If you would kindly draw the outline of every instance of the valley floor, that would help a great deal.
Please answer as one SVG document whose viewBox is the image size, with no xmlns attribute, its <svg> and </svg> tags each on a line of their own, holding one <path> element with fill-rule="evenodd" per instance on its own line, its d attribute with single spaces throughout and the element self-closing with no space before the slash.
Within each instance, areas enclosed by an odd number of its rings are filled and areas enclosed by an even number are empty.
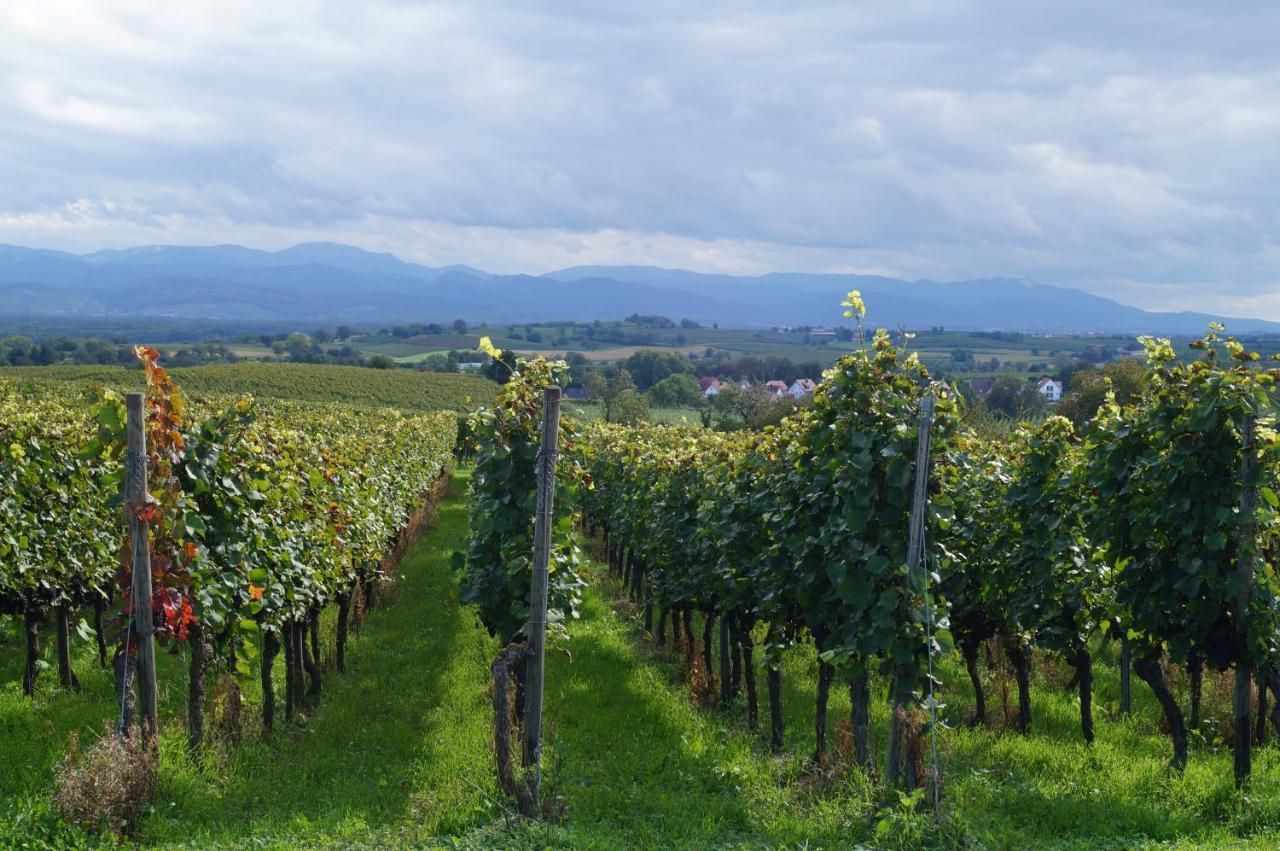
<svg viewBox="0 0 1280 851">
<path fill-rule="evenodd" d="M 1067 676 L 1049 660 L 1038 665 L 1032 735 L 962 727 L 972 696 L 964 689 L 943 697 L 951 727 L 941 733 L 945 817 L 940 828 L 910 805 L 881 809 L 875 786 L 856 768 L 818 774 L 809 769 L 816 662 L 811 652 L 794 651 L 784 670 L 787 757 L 771 757 L 762 737 L 746 731 L 743 706 L 722 711 L 698 709 L 677 676 L 671 651 L 651 648 L 602 566 L 589 565 L 594 580 L 566 653 L 549 654 L 547 675 L 548 783 L 560 794 L 565 812 L 557 825 L 523 824 L 510 815 L 493 779 L 488 667 L 498 648 L 469 609 L 458 605 L 449 554 L 465 542 L 465 470 L 442 503 L 437 526 L 414 545 L 402 563 L 402 578 L 350 647 L 346 676 L 329 675 L 315 711 L 265 738 L 247 731 L 240 746 L 217 742 L 198 763 L 186 758 L 176 720 L 163 731 L 161 797 L 143 823 L 138 844 L 159 847 L 238 848 L 483 847 L 504 848 L 848 848 L 853 846 L 1018 848 L 1241 847 L 1272 848 L 1280 846 L 1280 752 L 1274 745 L 1256 752 L 1254 785 L 1242 796 L 1232 788 L 1230 756 L 1215 725 L 1231 698 L 1206 682 L 1206 733 L 1182 778 L 1167 775 L 1168 741 L 1156 731 L 1157 710 L 1143 686 L 1135 684 L 1135 717 L 1117 718 L 1115 665 L 1098 660 L 1097 745 L 1088 749 L 1079 741 L 1075 700 L 1065 689 Z M 56 824 L 45 804 L 55 764 L 73 731 L 89 736 L 113 713 L 110 679 L 84 651 L 78 659 L 84 694 L 65 693 L 46 670 L 34 704 L 21 698 L 16 647 L 7 644 L 0 667 L 0 847 L 59 848 L 93 841 Z M 180 719 L 183 680 L 181 658 L 164 657 L 161 718 Z M 848 696 L 837 688 L 829 715 L 832 741 L 847 751 Z M 878 701 L 872 723 L 881 756 L 888 711 Z M 967 683 L 962 668 L 949 659 L 942 670 L 945 682 Z M 996 719 L 1002 716 L 999 682 L 990 699 Z"/>
</svg>

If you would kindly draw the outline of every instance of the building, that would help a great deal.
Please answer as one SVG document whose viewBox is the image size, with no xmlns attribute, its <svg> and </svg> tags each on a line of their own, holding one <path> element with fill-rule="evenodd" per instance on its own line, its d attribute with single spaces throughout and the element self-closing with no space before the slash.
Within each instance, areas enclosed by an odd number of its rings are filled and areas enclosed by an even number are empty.
<svg viewBox="0 0 1280 851">
<path fill-rule="evenodd" d="M 1062 382 L 1049 378 L 1042 378 L 1039 383 L 1037 388 L 1047 401 L 1052 402 L 1056 402 L 1060 400 L 1062 396 L 1063 388 Z"/>
<path fill-rule="evenodd" d="M 807 378 L 800 378 L 793 382 L 788 391 L 793 398 L 798 399 L 802 399 L 813 394 L 816 388 L 815 382 Z"/>
<path fill-rule="evenodd" d="M 995 382 L 993 378 L 985 377 L 987 378 L 974 378 L 970 380 L 969 385 L 975 396 L 979 399 L 985 401 L 989 396 L 994 386 Z"/>
<path fill-rule="evenodd" d="M 766 382 L 765 387 L 773 396 L 780 397 L 788 392 L 788 385 L 783 381 L 775 379 Z"/>
<path fill-rule="evenodd" d="M 699 380 L 699 387 L 704 397 L 709 398 L 717 396 L 725 385 L 714 377 L 704 377 Z"/>
</svg>

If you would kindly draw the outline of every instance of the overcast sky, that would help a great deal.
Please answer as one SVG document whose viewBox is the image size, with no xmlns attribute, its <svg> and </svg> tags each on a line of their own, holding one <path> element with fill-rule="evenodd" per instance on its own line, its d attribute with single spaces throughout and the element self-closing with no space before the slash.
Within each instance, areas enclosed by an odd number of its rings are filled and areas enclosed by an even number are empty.
<svg viewBox="0 0 1280 851">
<path fill-rule="evenodd" d="M 1280 319 L 1280 3 L 1010 2 L 775 3 L 601 2 L 486 3 L 72 0 L 8 0 L 0 6 L 0 241 L 80 251 L 152 243 L 239 243 L 267 249 L 329 238 L 431 264 L 466 263 L 501 272 L 538 272 L 581 263 L 643 263 L 717 272 L 854 271 L 943 280 L 1005 275 L 1077 287 L 1152 309 L 1191 308 Z"/>
</svg>

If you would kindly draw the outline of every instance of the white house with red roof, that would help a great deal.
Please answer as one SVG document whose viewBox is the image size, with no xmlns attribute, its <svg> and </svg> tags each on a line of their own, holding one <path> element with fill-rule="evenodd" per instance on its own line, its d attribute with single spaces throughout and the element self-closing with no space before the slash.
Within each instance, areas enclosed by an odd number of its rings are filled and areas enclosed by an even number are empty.
<svg viewBox="0 0 1280 851">
<path fill-rule="evenodd" d="M 816 389 L 815 382 L 807 378 L 800 378 L 793 382 L 788 391 L 793 398 L 798 399 L 802 399 L 813 394 Z"/>
<path fill-rule="evenodd" d="M 703 396 L 709 398 L 718 395 L 725 385 L 714 377 L 709 376 L 705 376 L 699 379 L 699 387 Z"/>
</svg>

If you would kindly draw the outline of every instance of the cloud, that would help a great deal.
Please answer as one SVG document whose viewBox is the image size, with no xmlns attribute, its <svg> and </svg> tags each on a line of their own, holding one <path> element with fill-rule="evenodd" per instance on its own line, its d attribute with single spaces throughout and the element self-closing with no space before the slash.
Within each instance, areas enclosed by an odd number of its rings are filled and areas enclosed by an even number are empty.
<svg viewBox="0 0 1280 851">
<path fill-rule="evenodd" d="M 1274 49 L 1280 6 L 1239 2 L 1222 8 L 1173 2 L 1055 4 L 918 0 L 896 4 L 457 3 L 187 2 L 20 0 L 0 10 L 0 240 L 80 250 L 152 242 L 236 242 L 270 248 L 313 237 L 346 241 L 428 262 L 464 262 L 500 271 L 537 271 L 586 262 L 636 262 L 733 272 L 859 270 L 932 279 L 1015 276 L 1086 289 L 1146 307 L 1179 307 L 1280 317 L 1280 181 L 1280 57 Z"/>
</svg>

